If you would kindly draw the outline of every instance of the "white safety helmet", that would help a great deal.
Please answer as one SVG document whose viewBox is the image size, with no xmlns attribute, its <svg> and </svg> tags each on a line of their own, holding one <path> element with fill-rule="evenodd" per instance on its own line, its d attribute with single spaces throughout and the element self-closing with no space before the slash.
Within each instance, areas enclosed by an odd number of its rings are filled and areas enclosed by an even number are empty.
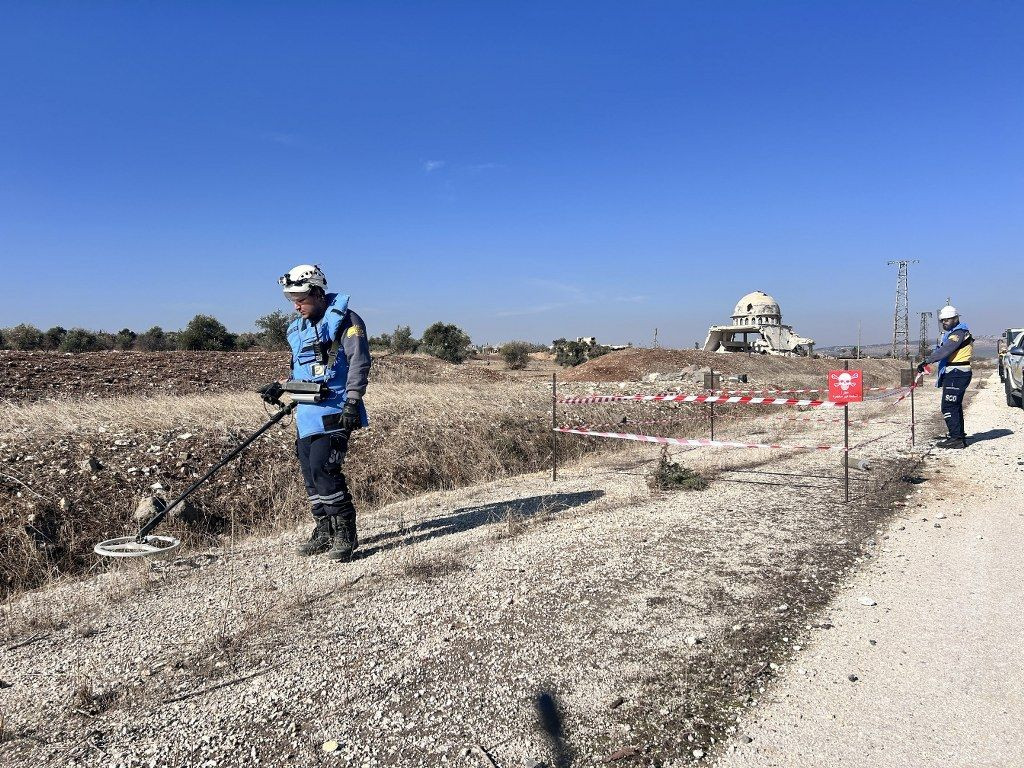
<svg viewBox="0 0 1024 768">
<path fill-rule="evenodd" d="M 303 264 L 294 267 L 277 281 L 282 286 L 285 297 L 290 300 L 298 300 L 305 297 L 313 287 L 318 287 L 326 293 L 327 281 L 326 276 L 318 265 Z"/>
<path fill-rule="evenodd" d="M 959 316 L 958 310 L 953 305 L 947 305 L 939 311 L 938 317 L 939 321 L 952 319 Z"/>
</svg>

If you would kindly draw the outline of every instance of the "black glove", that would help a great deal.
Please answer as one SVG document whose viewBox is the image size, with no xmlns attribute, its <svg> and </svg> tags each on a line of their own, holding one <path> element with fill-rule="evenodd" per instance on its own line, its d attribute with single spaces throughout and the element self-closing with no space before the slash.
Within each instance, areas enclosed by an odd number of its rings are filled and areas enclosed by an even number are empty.
<svg viewBox="0 0 1024 768">
<path fill-rule="evenodd" d="M 348 400 L 345 404 L 344 408 L 340 416 L 339 425 L 344 429 L 351 431 L 358 429 L 362 426 L 358 401 Z"/>
<path fill-rule="evenodd" d="M 275 405 L 280 405 L 280 398 L 284 391 L 282 384 L 278 381 L 274 381 L 258 390 L 261 397 L 265 402 Z"/>
<path fill-rule="evenodd" d="M 922 362 L 918 364 L 916 369 L 918 373 L 922 373 L 925 371 L 926 365 L 924 362 Z"/>
</svg>

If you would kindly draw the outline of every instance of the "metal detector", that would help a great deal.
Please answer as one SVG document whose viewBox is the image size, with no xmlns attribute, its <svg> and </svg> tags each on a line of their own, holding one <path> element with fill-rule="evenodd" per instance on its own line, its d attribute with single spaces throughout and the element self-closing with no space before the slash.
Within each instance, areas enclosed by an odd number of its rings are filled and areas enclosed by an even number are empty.
<svg viewBox="0 0 1024 768">
<path fill-rule="evenodd" d="M 93 549 L 96 554 L 107 557 L 136 557 L 165 555 L 180 547 L 181 541 L 171 536 L 151 535 L 151 531 L 177 506 L 271 427 L 293 411 L 301 403 L 318 403 L 331 394 L 323 383 L 288 381 L 277 392 L 287 393 L 292 397 L 287 404 L 281 402 L 279 393 L 271 401 L 280 408 L 265 424 L 224 457 L 169 504 L 165 506 L 141 528 L 137 535 L 110 539 L 96 544 Z"/>
</svg>

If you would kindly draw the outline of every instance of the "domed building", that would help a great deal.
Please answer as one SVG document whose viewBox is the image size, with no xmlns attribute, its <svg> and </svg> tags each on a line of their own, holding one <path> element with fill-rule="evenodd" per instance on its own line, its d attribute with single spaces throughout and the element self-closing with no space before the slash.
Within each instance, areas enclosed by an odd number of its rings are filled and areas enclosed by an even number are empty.
<svg viewBox="0 0 1024 768">
<path fill-rule="evenodd" d="M 812 355 L 814 340 L 796 335 L 791 326 L 783 324 L 780 306 L 774 297 L 762 291 L 754 291 L 743 296 L 737 303 L 733 312 L 730 325 L 717 325 L 710 328 L 703 349 L 710 352 L 739 352 L 781 355 Z"/>
</svg>

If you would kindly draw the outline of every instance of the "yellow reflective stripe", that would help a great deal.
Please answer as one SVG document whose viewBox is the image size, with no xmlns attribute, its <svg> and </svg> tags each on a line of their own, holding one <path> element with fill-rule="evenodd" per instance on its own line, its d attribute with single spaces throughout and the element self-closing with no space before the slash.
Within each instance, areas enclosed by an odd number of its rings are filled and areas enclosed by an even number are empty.
<svg viewBox="0 0 1024 768">
<path fill-rule="evenodd" d="M 952 355 L 950 357 L 947 364 L 952 365 L 967 363 L 971 361 L 973 349 L 973 343 L 968 343 L 959 349 Z"/>
</svg>

